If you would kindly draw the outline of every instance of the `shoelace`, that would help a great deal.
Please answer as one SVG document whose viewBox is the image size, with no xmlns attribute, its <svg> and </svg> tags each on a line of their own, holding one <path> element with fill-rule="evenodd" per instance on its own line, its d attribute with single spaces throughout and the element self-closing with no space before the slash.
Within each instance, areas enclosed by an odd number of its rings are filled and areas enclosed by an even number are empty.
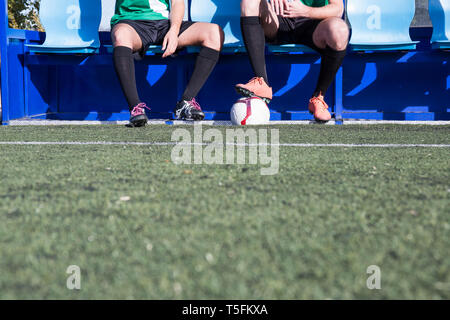
<svg viewBox="0 0 450 320">
<path fill-rule="evenodd" d="M 324 99 L 319 96 L 315 97 L 314 96 L 311 100 L 311 102 L 319 101 L 320 103 L 319 102 L 319 107 L 324 110 L 327 110 L 328 109 L 326 105 Z"/>
<path fill-rule="evenodd" d="M 196 108 L 196 109 L 201 111 L 201 108 L 199 104 L 194 97 L 191 101 L 190 101 L 194 108 Z"/>
<path fill-rule="evenodd" d="M 263 83 L 263 79 L 260 77 L 256 77 L 252 78 L 249 82 L 249 83 L 253 83 L 258 82 L 261 86 Z"/>
<path fill-rule="evenodd" d="M 137 114 L 143 114 L 144 112 L 144 108 L 149 109 L 147 110 L 152 110 L 148 107 L 147 107 L 145 103 L 139 103 L 138 105 L 134 107 L 131 113 L 133 116 Z"/>
</svg>

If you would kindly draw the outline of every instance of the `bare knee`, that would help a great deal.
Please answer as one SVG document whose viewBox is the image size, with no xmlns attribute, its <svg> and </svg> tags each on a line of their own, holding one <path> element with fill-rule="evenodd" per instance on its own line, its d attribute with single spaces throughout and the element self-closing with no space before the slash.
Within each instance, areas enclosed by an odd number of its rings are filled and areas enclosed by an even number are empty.
<svg viewBox="0 0 450 320">
<path fill-rule="evenodd" d="M 133 31 L 134 30 L 130 30 L 131 27 L 125 26 L 119 26 L 119 25 L 114 27 L 112 31 L 112 39 L 114 47 L 122 46 L 127 47 L 134 50 L 139 50 L 140 46 L 140 39 L 137 39 L 136 33 L 135 35 Z"/>
<path fill-rule="evenodd" d="M 259 16 L 260 14 L 260 6 L 261 0 L 242 0 L 241 3 L 241 16 Z"/>
<path fill-rule="evenodd" d="M 131 48 L 132 46 L 132 41 L 127 35 L 127 30 L 123 29 L 125 28 L 117 28 L 112 31 L 112 39 L 114 46 L 126 46 Z"/>
<path fill-rule="evenodd" d="M 327 44 L 333 49 L 339 51 L 345 50 L 348 44 L 349 36 L 349 29 L 346 23 L 342 19 L 336 18 L 330 18 L 327 25 L 326 39 Z"/>
<path fill-rule="evenodd" d="M 221 27 L 219 25 L 215 24 L 209 24 L 208 26 L 202 34 L 202 46 L 204 46 L 215 50 L 220 51 L 223 45 L 225 36 L 223 31 Z"/>
</svg>

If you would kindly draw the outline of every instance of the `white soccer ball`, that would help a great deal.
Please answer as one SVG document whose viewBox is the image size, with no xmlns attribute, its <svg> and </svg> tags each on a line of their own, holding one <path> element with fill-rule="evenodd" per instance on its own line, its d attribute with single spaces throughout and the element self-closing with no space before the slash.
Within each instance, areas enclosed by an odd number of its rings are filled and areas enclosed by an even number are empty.
<svg viewBox="0 0 450 320">
<path fill-rule="evenodd" d="M 257 97 L 245 97 L 238 100 L 233 106 L 230 113 L 231 117 L 231 120 L 234 125 L 261 125 L 268 124 L 270 120 L 270 112 L 268 107 L 266 103 L 261 99 Z"/>
</svg>

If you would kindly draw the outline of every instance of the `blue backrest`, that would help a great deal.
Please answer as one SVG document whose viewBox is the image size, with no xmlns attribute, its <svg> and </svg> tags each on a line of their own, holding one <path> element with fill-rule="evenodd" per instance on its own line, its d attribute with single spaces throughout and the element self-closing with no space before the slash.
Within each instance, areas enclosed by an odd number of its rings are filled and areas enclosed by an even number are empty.
<svg viewBox="0 0 450 320">
<path fill-rule="evenodd" d="M 110 23 L 115 11 L 115 4 L 116 0 L 101 0 L 102 8 L 102 18 L 100 26 L 100 31 L 110 31 Z"/>
<path fill-rule="evenodd" d="M 97 0 L 41 0 L 39 16 L 42 24 L 46 32 L 46 38 L 44 46 L 55 47 L 61 46 L 66 47 L 72 46 L 77 47 L 83 46 L 88 47 L 99 47 L 100 43 L 99 38 L 98 31 L 102 15 L 101 10 L 101 1 Z"/>
<path fill-rule="evenodd" d="M 450 0 L 429 0 L 429 12 L 433 25 L 433 31 L 432 42 L 437 41 L 450 41 Z"/>
<path fill-rule="evenodd" d="M 415 0 L 347 0 L 347 16 L 352 28 L 352 37 L 350 43 L 378 44 L 399 43 L 403 43 L 412 42 L 409 33 L 409 28 L 415 13 Z"/>
<path fill-rule="evenodd" d="M 219 25 L 223 28 L 225 35 L 225 45 L 235 44 L 238 45 L 242 45 L 242 38 L 240 28 L 240 0 L 191 0 L 191 19 L 194 21 L 215 23 Z"/>
</svg>

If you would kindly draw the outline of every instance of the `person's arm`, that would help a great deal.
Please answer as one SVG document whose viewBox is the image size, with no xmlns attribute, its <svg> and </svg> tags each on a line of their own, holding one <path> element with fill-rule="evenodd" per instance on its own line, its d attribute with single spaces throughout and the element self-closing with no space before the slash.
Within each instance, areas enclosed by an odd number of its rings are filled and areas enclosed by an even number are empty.
<svg viewBox="0 0 450 320">
<path fill-rule="evenodd" d="M 170 28 L 163 41 L 162 50 L 164 50 L 163 58 L 172 55 L 176 50 L 178 46 L 178 36 L 185 12 L 185 5 L 184 0 L 171 0 L 170 19 Z"/>
<path fill-rule="evenodd" d="M 343 0 L 329 0 L 329 4 L 325 6 L 321 7 L 310 7 L 305 5 L 299 0 L 294 0 L 290 2 L 287 0 L 283 0 L 285 9 L 283 15 L 281 16 L 290 18 L 303 17 L 314 19 L 320 19 L 320 20 L 328 18 L 335 17 L 341 18 L 343 14 L 344 10 Z"/>
</svg>

